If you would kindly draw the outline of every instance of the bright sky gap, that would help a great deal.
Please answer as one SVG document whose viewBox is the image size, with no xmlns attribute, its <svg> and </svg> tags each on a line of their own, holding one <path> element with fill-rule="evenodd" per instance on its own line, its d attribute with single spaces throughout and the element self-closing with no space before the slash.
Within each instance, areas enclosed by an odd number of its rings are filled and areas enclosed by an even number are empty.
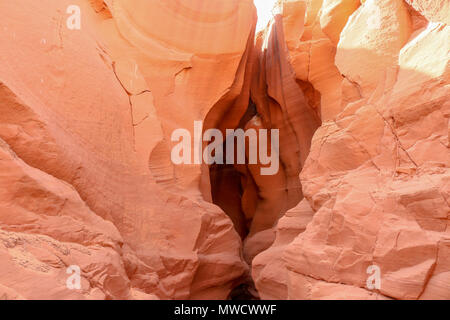
<svg viewBox="0 0 450 320">
<path fill-rule="evenodd" d="M 258 31 L 262 30 L 267 24 L 271 18 L 272 16 L 272 9 L 277 0 L 254 0 L 255 5 L 257 9 L 258 15 L 258 21 L 256 29 Z"/>
</svg>

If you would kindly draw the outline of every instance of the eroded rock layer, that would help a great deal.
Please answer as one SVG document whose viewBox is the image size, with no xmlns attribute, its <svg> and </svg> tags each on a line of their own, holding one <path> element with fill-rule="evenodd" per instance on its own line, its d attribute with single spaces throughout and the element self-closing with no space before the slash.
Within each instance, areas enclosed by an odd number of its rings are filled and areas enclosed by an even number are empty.
<svg viewBox="0 0 450 320">
<path fill-rule="evenodd" d="M 313 136 L 310 150 L 300 176 L 304 199 L 294 208 L 288 211 L 274 229 L 276 240 L 270 248 L 255 257 L 252 267 L 254 281 L 261 297 L 269 299 L 450 299 L 450 173 L 449 132 L 450 95 L 449 76 L 450 28 L 448 24 L 449 10 L 447 1 L 355 0 L 337 0 L 309 1 L 281 1 L 275 22 L 260 36 L 267 39 L 277 32 L 282 20 L 286 50 L 280 52 L 287 56 L 299 85 L 310 99 L 309 106 L 317 106 L 322 123 Z M 374 288 L 369 284 L 373 267 L 378 270 L 379 280 Z M 270 47 L 265 54 L 271 55 Z M 304 23 L 297 17 L 304 17 Z"/>
<path fill-rule="evenodd" d="M 176 128 L 185 128 L 192 132 L 194 120 L 203 120 L 217 102 L 227 98 L 221 109 L 235 108 L 229 123 L 238 122 L 249 104 L 232 103 L 241 96 L 247 59 L 252 49 L 256 13 L 252 1 L 201 1 L 117 0 L 99 1 L 77 0 L 45 1 L 20 0 L 0 2 L 0 146 L 1 150 L 0 189 L 0 296 L 34 299 L 103 299 L 152 298 L 175 299 L 224 299 L 248 269 L 241 257 L 241 241 L 230 220 L 223 211 L 203 198 L 202 193 L 209 194 L 209 183 L 201 187 L 201 165 L 174 166 L 170 159 L 171 133 Z M 81 290 L 68 290 L 66 268 L 71 265 L 81 267 Z M 70 6 L 78 6 L 81 17 L 80 29 L 67 27 L 72 13 Z"/>
<path fill-rule="evenodd" d="M 10 299 L 224 299 L 240 295 L 272 299 L 450 299 L 450 128 L 450 48 L 449 5 L 447 0 L 279 0 L 267 29 L 255 34 L 256 10 L 251 0 L 41 0 L 0 1 L 0 297 Z M 192 137 L 215 128 L 225 135 L 227 129 L 279 130 L 278 156 L 281 164 L 274 175 L 261 175 L 266 164 L 174 164 L 172 132 L 184 128 Z M 72 289 L 66 283 L 73 267 L 80 269 L 81 288 Z M 379 280 L 374 288 L 368 283 L 373 267 L 379 271 Z M 194 146 L 190 159 L 199 156 Z M 195 122 L 204 124 L 199 133 Z"/>
</svg>

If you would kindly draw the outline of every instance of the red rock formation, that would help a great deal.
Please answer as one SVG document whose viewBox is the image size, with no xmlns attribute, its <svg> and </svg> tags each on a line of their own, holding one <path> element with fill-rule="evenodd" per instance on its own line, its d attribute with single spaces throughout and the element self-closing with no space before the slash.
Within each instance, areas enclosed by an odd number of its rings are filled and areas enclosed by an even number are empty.
<svg viewBox="0 0 450 320">
<path fill-rule="evenodd" d="M 250 294 L 266 299 L 450 299 L 449 51 L 449 6 L 446 0 L 279 0 L 278 13 L 266 29 L 255 35 L 256 15 L 252 0 L 58 0 L 0 1 L 0 296 L 9 299 L 223 299 L 240 293 L 246 285 Z M 261 175 L 262 164 L 173 164 L 171 132 L 182 127 L 194 135 L 194 121 L 203 121 L 203 131 L 210 129 L 279 129 L 280 170 L 274 175 Z M 81 289 L 72 290 L 66 285 L 68 266 L 80 267 Z M 369 266 L 380 268 L 380 287 L 372 290 L 366 286 Z M 73 7 L 81 9 L 80 28 L 68 26 Z"/>
<path fill-rule="evenodd" d="M 321 93 L 320 105 L 322 124 L 313 137 L 310 152 L 300 176 L 304 197 L 298 208 L 287 212 L 277 225 L 277 241 L 253 260 L 253 277 L 262 298 L 295 299 L 339 299 L 344 298 L 367 299 L 393 298 L 398 299 L 450 299 L 449 230 L 449 184 L 450 178 L 449 163 L 449 28 L 445 21 L 450 15 L 446 1 L 366 1 L 355 10 L 357 3 L 350 1 L 296 1 L 282 3 L 280 17 L 285 23 L 285 34 L 297 33 L 288 44 L 290 60 L 297 77 Z M 370 290 L 366 287 L 367 271 L 372 264 L 380 268 L 381 282 L 380 289 Z M 305 32 L 289 26 L 293 12 L 306 10 Z M 287 227 L 287 221 L 292 221 L 292 226 Z M 307 208 L 306 200 L 314 212 Z"/>
<path fill-rule="evenodd" d="M 202 199 L 199 182 L 201 177 L 200 166 L 175 167 L 170 161 L 170 134 L 174 128 L 183 127 L 192 130 L 193 120 L 203 120 L 216 103 L 225 97 L 236 100 L 243 87 L 243 75 L 253 39 L 252 28 L 256 22 L 255 10 L 251 1 L 198 1 L 114 1 L 42 1 L 20 0 L 0 3 L 0 83 L 1 193 L 0 209 L 1 251 L 0 295 L 19 296 L 29 299 L 42 298 L 115 298 L 199 298 L 224 299 L 248 268 L 240 256 L 241 242 L 225 212 Z M 68 290 L 66 286 L 68 265 L 79 265 L 82 277 L 82 290 Z M 66 27 L 66 8 L 74 4 L 81 8 L 81 30 L 71 30 Z"/>
</svg>

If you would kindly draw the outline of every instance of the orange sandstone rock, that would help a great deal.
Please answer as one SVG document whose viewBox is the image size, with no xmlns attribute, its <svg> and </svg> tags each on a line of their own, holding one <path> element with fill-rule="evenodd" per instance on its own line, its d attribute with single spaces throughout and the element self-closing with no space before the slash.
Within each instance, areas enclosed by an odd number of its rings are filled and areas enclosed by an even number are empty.
<svg viewBox="0 0 450 320">
<path fill-rule="evenodd" d="M 0 57 L 0 109 L 0 134 L 2 149 L 0 207 L 1 253 L 0 294 L 13 298 L 138 299 L 155 298 L 174 299 L 199 298 L 224 299 L 247 268 L 240 255 L 241 241 L 225 213 L 202 198 L 200 166 L 175 168 L 165 153 L 173 128 L 184 127 L 190 130 L 194 120 L 204 120 L 211 109 L 233 87 L 234 100 L 241 93 L 243 76 L 255 21 L 255 10 L 251 1 L 209 1 L 205 7 L 203 1 L 135 1 L 132 5 L 126 1 L 41 1 L 20 0 L 0 3 Z M 81 271 L 81 290 L 69 290 L 66 286 L 66 267 L 77 264 Z M 68 5 L 78 5 L 81 11 L 81 30 L 66 28 Z M 228 101 L 222 108 L 230 106 Z"/>
<path fill-rule="evenodd" d="M 342 84 L 341 107 L 332 117 L 325 118 L 322 104 L 322 124 L 313 137 L 310 152 L 300 176 L 304 197 L 313 210 L 312 219 L 304 228 L 293 227 L 285 241 L 278 241 L 253 259 L 253 276 L 261 297 L 287 299 L 450 299 L 450 287 L 447 283 L 450 267 L 445 257 L 448 250 L 450 201 L 449 197 L 450 165 L 449 142 L 449 69 L 448 26 L 440 21 L 432 22 L 425 9 L 446 8 L 438 1 L 427 1 L 428 7 L 418 1 L 411 8 L 401 1 L 380 1 L 364 2 L 349 18 L 340 34 L 334 63 L 345 78 Z M 329 1 L 324 1 L 321 9 L 308 6 L 307 18 L 319 12 L 328 20 L 323 26 L 342 24 L 342 15 L 330 15 Z M 371 267 L 377 267 L 380 275 L 379 287 L 368 286 Z M 283 234 L 285 222 L 293 214 L 289 210 L 277 225 L 277 237 Z M 380 18 L 378 28 L 370 19 L 376 6 Z M 313 32 L 304 40 L 300 39 L 294 52 L 305 46 L 305 41 L 318 35 Z M 311 70 L 313 59 L 306 67 L 302 66 L 297 70 Z M 290 64 L 304 63 L 304 59 L 293 59 Z M 450 12 L 444 10 L 441 16 L 448 17 Z M 298 4 L 298 10 L 303 10 L 305 4 Z M 290 20 L 290 14 L 279 18 Z M 423 16 L 430 20 L 423 24 Z"/>
<path fill-rule="evenodd" d="M 450 167 L 449 4 L 442 0 L 279 0 L 274 17 L 266 29 L 255 35 L 256 15 L 252 0 L 59 0 L 15 0 L 0 3 L 0 299 L 226 299 L 246 290 L 249 296 L 273 299 L 450 299 Z M 172 131 L 182 128 L 194 135 L 194 121 L 203 121 L 203 131 L 214 128 L 224 133 L 229 129 L 279 130 L 279 170 L 273 175 L 261 175 L 262 164 L 174 164 L 171 159 Z M 81 16 L 79 28 L 67 25 L 68 17 L 79 9 Z M 79 270 L 80 288 L 73 288 L 67 282 Z"/>
</svg>

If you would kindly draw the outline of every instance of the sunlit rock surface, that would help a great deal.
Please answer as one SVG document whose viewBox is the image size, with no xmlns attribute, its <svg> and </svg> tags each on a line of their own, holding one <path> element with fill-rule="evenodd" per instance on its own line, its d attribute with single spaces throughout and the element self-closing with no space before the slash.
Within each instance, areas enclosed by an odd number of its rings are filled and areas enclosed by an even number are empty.
<svg viewBox="0 0 450 320">
<path fill-rule="evenodd" d="M 278 19 L 284 20 L 284 34 L 297 36 L 286 36 L 287 52 L 297 78 L 303 86 L 320 93 L 320 101 L 312 103 L 319 106 L 322 123 L 314 135 L 308 157 L 300 175 L 304 198 L 297 208 L 288 211 L 275 228 L 276 242 L 253 260 L 253 276 L 261 297 L 271 299 L 450 299 L 450 236 L 449 221 L 450 185 L 449 122 L 450 104 L 449 71 L 450 28 L 446 23 L 450 14 L 447 1 L 425 1 L 367 0 L 361 4 L 351 1 L 283 1 Z M 369 266 L 378 266 L 381 280 L 379 288 L 368 288 Z M 290 21 L 297 11 L 305 11 L 305 28 L 303 32 Z"/>
<path fill-rule="evenodd" d="M 251 0 L 41 0 L 0 1 L 0 299 L 225 299 L 245 292 L 245 298 L 278 299 L 450 299 L 450 186 L 449 119 L 450 115 L 449 54 L 450 50 L 449 3 L 444 0 L 281 0 L 267 29 L 255 34 L 256 10 Z M 262 164 L 174 164 L 171 157 L 173 131 L 182 128 L 194 135 L 194 121 L 203 121 L 203 131 L 210 129 L 279 129 L 279 169 L 274 175 L 261 175 Z M 81 279 L 79 290 L 67 287 L 67 269 L 79 267 Z M 80 7 L 81 29 L 68 28 L 69 7 Z M 368 288 L 371 266 L 380 270 L 379 288 Z"/>
<path fill-rule="evenodd" d="M 193 120 L 204 120 L 218 102 L 226 99 L 222 106 L 216 108 L 216 114 L 234 107 L 236 111 L 230 114 L 230 124 L 235 123 L 246 110 L 248 101 L 242 106 L 237 102 L 243 89 L 246 63 L 252 47 L 256 12 L 251 1 L 185 1 L 42 1 L 21 0 L 0 2 L 0 149 L 0 238 L 0 296 L 34 299 L 118 299 L 141 298 L 184 299 L 225 299 L 235 284 L 249 269 L 241 258 L 241 240 L 223 210 L 203 199 L 201 193 L 209 194 L 209 182 L 202 192 L 200 165 L 175 168 L 170 159 L 170 136 L 173 129 L 180 127 L 192 130 Z M 66 10 L 71 4 L 81 7 L 81 30 L 70 30 L 66 25 Z M 68 290 L 66 268 L 77 264 L 81 270 L 81 290 Z"/>
</svg>

